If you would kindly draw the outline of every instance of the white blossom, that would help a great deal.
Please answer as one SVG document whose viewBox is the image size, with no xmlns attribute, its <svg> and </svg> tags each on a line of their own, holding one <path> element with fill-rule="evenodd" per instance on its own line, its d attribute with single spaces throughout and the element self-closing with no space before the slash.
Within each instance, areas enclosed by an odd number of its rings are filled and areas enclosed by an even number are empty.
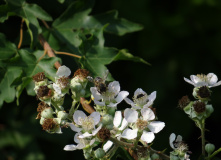
<svg viewBox="0 0 221 160">
<path fill-rule="evenodd" d="M 81 134 L 81 132 L 77 133 L 76 132 L 74 139 L 74 141 L 78 144 L 76 145 L 72 144 L 70 145 L 66 145 L 64 148 L 64 150 L 69 151 L 73 151 L 79 149 L 77 150 L 83 149 L 89 146 L 93 145 L 93 144 L 95 141 L 95 139 L 87 140 L 89 139 L 79 138 L 79 137 Z"/>
<path fill-rule="evenodd" d="M 135 92 L 134 94 L 133 101 L 128 98 L 125 98 L 125 100 L 128 104 L 132 106 L 132 108 L 137 109 L 147 108 L 152 105 L 154 101 L 156 98 L 156 91 L 153 92 L 149 95 L 140 88 L 138 88 Z"/>
<path fill-rule="evenodd" d="M 158 133 L 159 132 L 164 128 L 165 124 L 164 122 L 156 121 L 154 121 L 155 117 L 154 113 L 153 112 L 150 108 L 145 108 L 141 109 L 141 115 L 143 116 L 138 117 L 139 113 L 135 110 L 127 108 L 124 112 L 124 116 L 127 122 L 132 123 L 133 129 L 125 129 L 123 132 L 121 137 L 123 138 L 130 139 L 128 140 L 133 139 L 137 137 L 137 135 L 138 129 L 141 133 L 142 131 L 141 140 L 147 142 L 145 143 L 150 143 L 154 140 L 155 136 L 154 133 Z"/>
<path fill-rule="evenodd" d="M 94 99 L 94 103 L 100 106 L 116 107 L 122 100 L 126 98 L 129 94 L 127 91 L 121 91 L 120 93 L 120 85 L 118 81 L 114 81 L 110 83 L 109 84 L 105 92 L 100 93 L 97 88 L 98 87 L 91 87 L 91 89 L 90 89 Z"/>
<path fill-rule="evenodd" d="M 55 83 L 53 83 L 53 88 L 58 95 L 64 96 L 64 94 L 62 94 L 62 91 L 65 91 L 66 94 L 67 90 L 65 90 L 69 85 L 69 81 L 68 77 L 71 73 L 70 69 L 67 67 L 63 65 L 64 66 L 60 66 L 57 71 L 56 74 L 57 77 L 55 77 Z"/>
<path fill-rule="evenodd" d="M 96 127 L 100 121 L 100 116 L 99 112 L 93 112 L 90 116 L 86 116 L 86 114 L 82 111 L 78 110 L 74 113 L 73 117 L 74 121 L 79 127 L 76 126 L 72 123 L 69 124 L 69 125 L 73 131 L 78 132 L 83 132 L 83 134 L 79 135 L 80 138 L 91 137 L 91 136 L 95 136 L 102 127 L 102 125 L 98 125 L 100 126 L 97 128 Z"/>
<path fill-rule="evenodd" d="M 169 143 L 171 147 L 171 148 L 175 149 L 179 146 L 176 145 L 182 142 L 182 136 L 178 135 L 176 139 L 176 135 L 173 133 L 172 133 L 169 138 Z"/>
<path fill-rule="evenodd" d="M 202 74 L 192 75 L 190 76 L 190 80 L 184 77 L 184 80 L 189 83 L 195 86 L 195 87 L 208 86 L 209 88 L 214 87 L 221 85 L 221 81 L 217 82 L 218 80 L 217 76 L 213 73 L 210 73 L 206 75 Z"/>
</svg>

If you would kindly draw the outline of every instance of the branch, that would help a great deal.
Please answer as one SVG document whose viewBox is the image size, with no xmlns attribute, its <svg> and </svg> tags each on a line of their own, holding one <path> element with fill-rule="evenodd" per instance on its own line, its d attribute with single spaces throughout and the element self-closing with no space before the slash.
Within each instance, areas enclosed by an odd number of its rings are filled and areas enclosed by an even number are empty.
<svg viewBox="0 0 221 160">
<path fill-rule="evenodd" d="M 56 57 L 53 51 L 53 50 L 48 43 L 44 38 L 43 35 L 40 34 L 38 37 L 41 45 L 42 45 L 44 49 L 47 53 L 49 57 Z M 62 65 L 58 62 L 59 61 L 55 62 L 54 67 L 55 65 L 56 70 L 57 69 Z"/>
</svg>

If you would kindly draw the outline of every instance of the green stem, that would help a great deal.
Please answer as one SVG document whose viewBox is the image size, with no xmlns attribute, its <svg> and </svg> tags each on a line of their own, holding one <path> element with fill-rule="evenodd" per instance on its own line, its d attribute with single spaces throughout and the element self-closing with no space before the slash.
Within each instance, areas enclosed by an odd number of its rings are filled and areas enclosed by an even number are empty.
<svg viewBox="0 0 221 160">
<path fill-rule="evenodd" d="M 57 111 L 62 111 L 57 105 L 55 102 L 51 101 L 51 103 Z"/>
<path fill-rule="evenodd" d="M 71 109 L 69 111 L 69 116 L 68 117 L 72 119 L 72 117 L 75 111 L 75 107 L 76 103 L 78 102 L 74 100 L 72 103 Z"/>
<path fill-rule="evenodd" d="M 122 146 L 128 148 L 134 148 L 134 144 L 121 141 L 117 140 L 116 138 L 110 137 L 110 139 L 108 139 L 114 143 L 114 144 Z M 147 147 L 147 150 L 151 151 L 150 152 L 158 154 L 161 158 L 166 160 L 170 160 L 170 157 L 167 155 L 159 151 L 157 151 L 151 148 L 152 147 Z M 140 149 L 144 147 L 141 146 L 139 145 L 138 144 L 136 148 Z"/>
<path fill-rule="evenodd" d="M 201 134 L 202 146 L 202 154 L 204 158 L 205 156 L 205 120 L 201 120 L 203 121 L 200 123 Z"/>
<path fill-rule="evenodd" d="M 220 152 L 221 152 L 221 148 L 220 148 L 214 152 L 213 153 L 213 154 L 207 157 L 206 160 L 210 160 L 211 159 Z"/>
<path fill-rule="evenodd" d="M 138 131 L 138 136 L 137 134 L 136 141 L 134 143 L 134 148 L 135 150 L 137 146 L 142 134 L 143 133 Z"/>
</svg>

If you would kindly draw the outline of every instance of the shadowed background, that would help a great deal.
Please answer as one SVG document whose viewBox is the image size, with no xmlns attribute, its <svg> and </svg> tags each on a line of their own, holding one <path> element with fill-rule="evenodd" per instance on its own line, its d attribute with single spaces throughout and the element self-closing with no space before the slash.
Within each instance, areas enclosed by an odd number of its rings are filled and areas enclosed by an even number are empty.
<svg viewBox="0 0 221 160">
<path fill-rule="evenodd" d="M 130 92 L 129 98 L 132 98 L 134 92 L 137 88 L 141 88 L 149 94 L 154 91 L 157 91 L 157 97 L 153 105 L 157 110 L 157 115 L 160 121 L 164 121 L 167 125 L 160 133 L 156 134 L 153 146 L 156 150 L 163 150 L 167 148 L 167 153 L 171 150 L 168 141 L 170 133 L 181 134 L 184 140 L 189 146 L 189 150 L 192 152 L 191 159 L 196 159 L 201 150 L 200 130 L 196 128 L 194 122 L 190 120 L 184 112 L 178 108 L 178 101 L 182 96 L 187 95 L 193 100 L 192 93 L 193 86 L 184 81 L 183 77 L 189 78 L 191 74 L 209 73 L 214 72 L 221 80 L 221 72 L 220 68 L 221 60 L 221 2 L 217 0 L 182 0 L 178 1 L 174 0 L 141 0 L 137 1 L 129 0 L 117 0 L 107 1 L 97 0 L 93 9 L 92 14 L 96 14 L 115 9 L 119 11 L 119 16 L 143 25 L 144 29 L 138 32 L 125 35 L 121 37 L 105 34 L 106 46 L 128 49 L 130 53 L 143 58 L 151 64 L 151 67 L 144 64 L 124 61 L 115 62 L 108 66 L 109 69 L 115 79 L 120 82 L 121 88 Z M 69 159 L 78 157 L 82 159 L 82 151 L 67 152 L 63 151 L 63 147 L 67 144 L 73 143 L 73 132 L 69 129 L 63 129 L 63 135 L 50 135 L 42 130 L 38 120 L 35 120 L 37 103 L 36 97 L 28 97 L 24 92 L 20 99 L 20 106 L 16 106 L 16 103 L 5 104 L 0 111 L 0 121 L 2 125 L 0 127 L 0 159 L 10 158 L 17 159 Z M 221 143 L 219 128 L 220 128 L 221 98 L 221 86 L 212 89 L 212 102 L 215 111 L 206 123 L 206 140 L 211 143 L 215 143 L 217 150 Z M 48 0 L 43 2 L 27 1 L 37 3 L 55 18 L 59 16 L 65 9 L 68 5 L 68 1 L 66 1 L 63 8 L 58 8 L 53 1 Z M 20 19 L 10 18 L 8 22 L 8 37 L 13 39 L 13 34 L 17 35 L 19 31 L 13 29 L 20 26 Z M 71 67 L 73 72 L 77 67 L 72 65 L 72 59 L 65 56 L 60 56 L 63 60 L 63 64 Z M 129 107 L 126 103 L 122 103 L 117 109 Z M 1 130 L 7 130 L 8 134 L 1 134 Z M 13 26 L 10 25 L 15 22 L 19 22 Z"/>
</svg>

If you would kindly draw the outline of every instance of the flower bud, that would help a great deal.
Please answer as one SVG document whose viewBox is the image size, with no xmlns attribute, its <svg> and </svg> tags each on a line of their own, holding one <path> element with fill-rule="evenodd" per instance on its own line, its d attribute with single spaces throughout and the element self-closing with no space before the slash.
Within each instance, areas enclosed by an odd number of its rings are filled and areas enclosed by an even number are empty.
<svg viewBox="0 0 221 160">
<path fill-rule="evenodd" d="M 73 78 L 71 81 L 71 89 L 75 91 L 79 91 L 84 88 L 82 86 L 81 83 L 77 82 L 76 82 Z"/>
<path fill-rule="evenodd" d="M 63 111 L 59 111 L 57 114 L 57 117 L 63 119 L 61 120 L 67 119 L 68 115 L 67 113 Z"/>
<path fill-rule="evenodd" d="M 209 143 L 207 144 L 206 144 L 205 149 L 209 155 L 210 154 L 215 150 L 215 145 Z"/>
<path fill-rule="evenodd" d="M 46 108 L 41 112 L 41 117 L 46 118 L 53 118 L 53 114 L 54 112 L 52 108 L 50 107 Z"/>
<path fill-rule="evenodd" d="M 105 156 L 105 152 L 102 148 L 98 148 L 97 151 L 96 149 L 94 153 L 96 158 L 103 158 Z"/>
<path fill-rule="evenodd" d="M 84 156 L 86 160 L 87 159 L 91 158 L 91 154 L 88 152 L 84 152 Z"/>
<path fill-rule="evenodd" d="M 156 160 L 160 159 L 159 155 L 155 153 L 153 154 L 152 154 L 151 158 L 152 160 Z"/>
</svg>

